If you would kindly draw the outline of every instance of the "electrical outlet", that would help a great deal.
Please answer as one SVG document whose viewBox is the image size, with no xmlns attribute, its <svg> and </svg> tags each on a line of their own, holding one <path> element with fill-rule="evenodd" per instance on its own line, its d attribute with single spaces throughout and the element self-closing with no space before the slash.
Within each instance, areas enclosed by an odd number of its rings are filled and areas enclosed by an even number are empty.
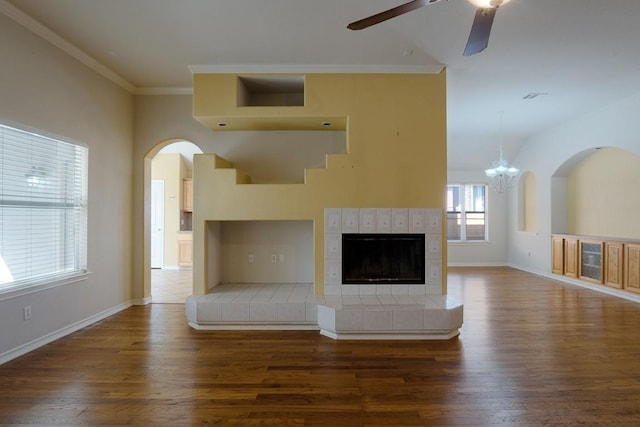
<svg viewBox="0 0 640 427">
<path fill-rule="evenodd" d="M 31 319 L 32 315 L 32 310 L 31 306 L 25 306 L 23 309 L 23 316 L 24 320 L 28 320 Z"/>
<path fill-rule="evenodd" d="M 272 254 L 271 257 L 271 261 L 272 263 L 276 263 L 277 261 L 277 256 L 276 254 Z"/>
</svg>

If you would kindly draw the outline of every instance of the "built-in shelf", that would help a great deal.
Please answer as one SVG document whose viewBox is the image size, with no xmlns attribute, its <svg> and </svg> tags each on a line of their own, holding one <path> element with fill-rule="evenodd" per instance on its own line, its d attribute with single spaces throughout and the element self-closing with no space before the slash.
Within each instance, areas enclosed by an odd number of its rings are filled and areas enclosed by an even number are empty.
<svg viewBox="0 0 640 427">
<path fill-rule="evenodd" d="M 288 76 L 238 76 L 237 103 L 238 107 L 253 106 L 305 106 L 305 82 L 303 75 Z"/>
<path fill-rule="evenodd" d="M 558 234 L 552 236 L 552 272 L 590 282 L 635 293 L 640 293 L 640 244 L 637 240 L 588 236 Z"/>
</svg>

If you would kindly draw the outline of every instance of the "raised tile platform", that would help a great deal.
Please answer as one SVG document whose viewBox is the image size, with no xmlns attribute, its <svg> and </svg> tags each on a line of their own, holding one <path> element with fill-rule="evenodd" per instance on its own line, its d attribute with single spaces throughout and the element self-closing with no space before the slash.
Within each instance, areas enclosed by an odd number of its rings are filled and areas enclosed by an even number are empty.
<svg viewBox="0 0 640 427">
<path fill-rule="evenodd" d="M 445 340 L 457 336 L 463 320 L 463 305 L 450 297 L 435 295 L 380 294 L 376 295 L 353 295 L 314 297 L 311 284 L 227 284 L 217 286 L 211 294 L 188 297 L 185 305 L 190 327 L 202 330 L 261 329 L 284 330 L 320 330 L 321 334 L 334 339 L 404 339 Z"/>
<path fill-rule="evenodd" d="M 226 284 L 216 286 L 210 294 L 188 297 L 185 303 L 186 313 L 190 326 L 196 329 L 207 330 L 251 329 L 302 330 L 317 330 L 317 304 L 314 297 L 312 284 Z"/>
<path fill-rule="evenodd" d="M 446 340 L 458 335 L 463 322 L 463 304 L 448 296 L 424 295 L 361 295 L 359 296 L 326 296 L 318 299 L 318 323 L 321 334 L 334 339 L 405 339 Z"/>
</svg>

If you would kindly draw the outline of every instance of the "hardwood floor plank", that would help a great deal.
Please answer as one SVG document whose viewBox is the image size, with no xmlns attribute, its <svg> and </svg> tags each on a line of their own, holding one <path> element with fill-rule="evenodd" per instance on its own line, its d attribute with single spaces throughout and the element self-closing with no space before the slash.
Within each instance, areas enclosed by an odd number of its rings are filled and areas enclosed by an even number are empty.
<svg viewBox="0 0 640 427">
<path fill-rule="evenodd" d="M 440 426 L 640 425 L 640 304 L 508 268 L 453 268 L 449 270 L 449 293 L 465 303 L 465 321 L 459 338 L 446 341 L 335 341 L 319 335 L 317 331 L 197 331 L 187 327 L 183 304 L 156 304 L 127 310 L 0 366 L 0 425 L 189 426 L 193 425 Z"/>
</svg>

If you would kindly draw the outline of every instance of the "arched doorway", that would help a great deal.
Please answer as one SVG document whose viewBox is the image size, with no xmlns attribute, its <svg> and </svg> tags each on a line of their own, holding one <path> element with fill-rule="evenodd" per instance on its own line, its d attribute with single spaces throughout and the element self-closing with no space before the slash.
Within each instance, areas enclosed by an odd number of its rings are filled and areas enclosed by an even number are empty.
<svg viewBox="0 0 640 427">
<path fill-rule="evenodd" d="M 184 303 L 186 297 L 192 294 L 191 245 L 191 210 L 188 206 L 186 189 L 192 176 L 193 166 L 193 155 L 203 151 L 190 141 L 176 139 L 164 141 L 156 145 L 145 157 L 145 198 L 149 199 L 150 203 L 145 203 L 144 228 L 151 231 L 145 234 L 145 254 L 149 255 L 150 274 L 144 276 L 149 278 L 149 283 L 145 285 L 145 289 L 149 289 L 151 303 Z"/>
</svg>

